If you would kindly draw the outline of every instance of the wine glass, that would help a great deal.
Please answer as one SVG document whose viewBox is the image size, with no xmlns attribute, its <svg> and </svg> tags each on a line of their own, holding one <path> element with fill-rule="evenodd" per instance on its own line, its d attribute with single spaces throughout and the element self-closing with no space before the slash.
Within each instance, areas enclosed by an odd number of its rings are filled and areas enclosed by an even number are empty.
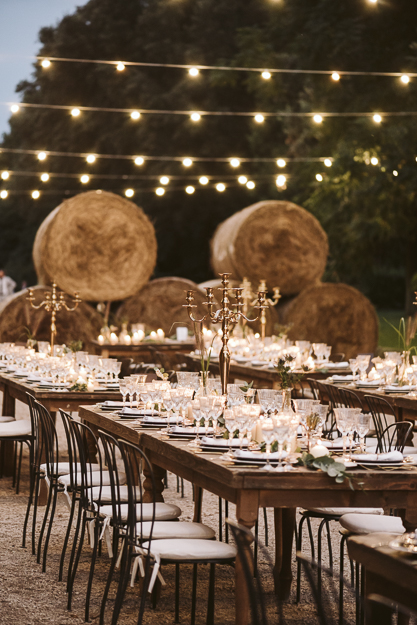
<svg viewBox="0 0 417 625">
<path fill-rule="evenodd" d="M 206 438 L 208 436 L 210 417 L 210 413 L 212 408 L 214 396 L 200 396 L 200 410 L 202 414 L 204 420 L 205 434 Z"/>
<path fill-rule="evenodd" d="M 360 449 L 363 454 L 365 451 L 365 438 L 370 428 L 371 416 L 372 415 L 368 414 L 361 413 L 357 415 L 356 426 L 356 431 L 360 438 Z"/>
<path fill-rule="evenodd" d="M 237 431 L 238 429 L 239 437 L 239 445 L 240 451 L 242 448 L 244 435 L 247 428 L 248 422 L 248 414 L 244 409 L 246 405 L 234 406 L 233 410 L 235 414 L 236 426 Z"/>
<path fill-rule="evenodd" d="M 126 378 L 122 378 L 119 382 L 119 389 L 123 399 L 123 409 L 125 408 L 126 404 L 126 396 L 128 393 L 128 383 Z"/>
<path fill-rule="evenodd" d="M 273 420 L 270 417 L 262 419 L 261 424 L 262 433 L 266 446 L 266 465 L 261 468 L 268 471 L 274 470 L 270 463 L 271 446 L 274 441 L 276 436 L 275 431 L 275 425 Z"/>
<path fill-rule="evenodd" d="M 195 419 L 195 425 L 196 431 L 195 429 L 196 437 L 189 443 L 190 447 L 199 448 L 200 444 L 199 432 L 201 420 L 200 401 L 198 397 L 191 401 L 191 405 L 193 414 L 193 418 Z"/>
<path fill-rule="evenodd" d="M 358 355 L 357 357 L 359 372 L 360 370 L 360 379 L 365 381 L 366 377 L 366 370 L 368 369 L 370 360 L 370 355 Z"/>
<path fill-rule="evenodd" d="M 279 463 L 276 469 L 277 472 L 281 472 L 284 471 L 283 462 L 282 463 L 283 457 L 282 459 L 284 445 L 287 441 L 290 435 L 291 431 L 291 417 L 283 414 L 279 414 L 272 419 L 274 424 L 274 434 L 278 444 L 278 451 Z"/>
<path fill-rule="evenodd" d="M 259 400 L 261 405 L 264 411 L 266 417 L 273 405 L 276 398 L 276 391 L 272 389 L 258 389 L 257 391 Z"/>
<path fill-rule="evenodd" d="M 226 408 L 223 415 L 225 423 L 226 428 L 229 433 L 228 444 L 228 452 L 227 456 L 229 460 L 233 458 L 232 448 L 232 444 L 235 428 L 236 430 L 236 420 L 235 415 L 233 410 Z"/>
<path fill-rule="evenodd" d="M 349 359 L 349 365 L 353 375 L 353 380 L 357 379 L 356 378 L 356 375 L 359 368 L 359 363 L 357 359 L 355 358 L 353 359 Z"/>
<path fill-rule="evenodd" d="M 224 410 L 226 400 L 226 396 L 215 396 L 213 400 L 212 409 L 210 415 L 212 420 L 213 428 L 213 436 L 216 437 L 217 431 L 217 425 L 218 419 L 221 415 Z"/>
<path fill-rule="evenodd" d="M 228 393 L 227 398 L 228 396 L 228 403 L 230 408 L 232 408 L 235 406 L 245 403 L 245 397 L 243 393 L 237 393 L 231 392 L 233 393 Z"/>
<path fill-rule="evenodd" d="M 337 428 L 342 435 L 343 447 L 343 457 L 346 458 L 347 444 L 347 438 L 348 426 L 346 408 L 335 408 L 334 410 Z"/>
</svg>

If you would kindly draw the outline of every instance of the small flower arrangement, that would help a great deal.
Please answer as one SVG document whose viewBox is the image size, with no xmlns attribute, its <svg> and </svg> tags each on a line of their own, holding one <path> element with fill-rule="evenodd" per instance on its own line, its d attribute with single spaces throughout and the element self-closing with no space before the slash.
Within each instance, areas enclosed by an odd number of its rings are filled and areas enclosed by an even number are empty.
<svg viewBox="0 0 417 625">
<path fill-rule="evenodd" d="M 283 358 L 279 358 L 276 365 L 274 366 L 280 377 L 281 389 L 286 389 L 293 388 L 297 383 L 301 381 L 304 376 L 304 373 L 300 373 L 296 374 L 291 368 L 291 364 L 295 359 L 295 357 L 290 355 L 291 354 L 286 354 Z M 302 368 L 304 372 L 308 371 L 308 368 L 303 365 Z"/>
<path fill-rule="evenodd" d="M 299 466 L 303 466 L 309 469 L 323 471 L 331 477 L 335 478 L 336 483 L 343 483 L 346 478 L 351 489 L 354 490 L 354 486 L 353 483 L 356 478 L 352 474 L 347 472 L 344 464 L 332 458 L 328 455 L 317 457 L 312 453 L 303 452 L 298 459 L 297 464 Z"/>
</svg>

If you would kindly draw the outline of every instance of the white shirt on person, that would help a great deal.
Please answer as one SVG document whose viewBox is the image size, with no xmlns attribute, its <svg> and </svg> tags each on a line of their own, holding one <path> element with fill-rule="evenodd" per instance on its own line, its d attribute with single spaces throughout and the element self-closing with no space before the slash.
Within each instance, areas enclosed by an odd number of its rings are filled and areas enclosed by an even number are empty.
<svg viewBox="0 0 417 625">
<path fill-rule="evenodd" d="M 0 297 L 5 297 L 12 294 L 13 293 L 16 286 L 16 282 L 11 278 L 8 276 L 4 276 L 0 278 Z"/>
</svg>

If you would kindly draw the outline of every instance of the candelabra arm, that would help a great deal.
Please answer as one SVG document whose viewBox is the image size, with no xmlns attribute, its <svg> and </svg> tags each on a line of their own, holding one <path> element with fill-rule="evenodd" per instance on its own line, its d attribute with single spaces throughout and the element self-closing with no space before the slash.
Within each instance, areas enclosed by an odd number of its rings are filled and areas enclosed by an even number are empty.
<svg viewBox="0 0 417 625">
<path fill-rule="evenodd" d="M 193 290 L 189 290 L 185 293 L 187 293 L 186 298 L 187 304 L 183 305 L 183 307 L 187 308 L 187 312 L 189 317 L 192 322 L 197 323 L 202 323 L 207 317 L 207 315 L 205 315 L 200 319 L 195 318 L 192 313 L 192 309 L 197 307 L 194 303 L 193 305 L 194 297 L 194 292 Z"/>
</svg>

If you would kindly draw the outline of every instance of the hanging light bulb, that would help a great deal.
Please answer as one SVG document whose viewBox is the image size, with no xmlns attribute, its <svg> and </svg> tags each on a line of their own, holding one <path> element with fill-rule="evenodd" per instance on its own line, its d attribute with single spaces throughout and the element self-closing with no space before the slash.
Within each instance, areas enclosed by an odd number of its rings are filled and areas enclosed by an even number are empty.
<svg viewBox="0 0 417 625">
<path fill-rule="evenodd" d="M 255 188 L 255 183 L 253 181 L 249 181 L 246 183 L 246 187 L 251 190 Z"/>
<path fill-rule="evenodd" d="M 199 178 L 199 183 L 202 185 L 207 185 L 209 181 L 209 179 L 205 176 L 203 176 Z"/>
<path fill-rule="evenodd" d="M 195 77 L 199 75 L 199 69 L 195 67 L 193 67 L 189 69 L 188 72 L 190 76 Z"/>
<path fill-rule="evenodd" d="M 373 114 L 373 119 L 375 123 L 380 123 L 382 122 L 382 118 L 380 114 L 375 114 L 374 116 Z"/>
<path fill-rule="evenodd" d="M 332 165 L 332 160 L 328 158 L 327 157 L 324 161 L 324 165 L 327 167 L 331 167 Z"/>
<path fill-rule="evenodd" d="M 125 65 L 121 62 L 119 62 L 116 66 L 117 71 L 123 71 L 125 69 Z"/>
<path fill-rule="evenodd" d="M 276 163 L 278 167 L 282 168 L 286 167 L 286 161 L 284 159 L 280 158 L 281 159 L 277 159 Z"/>
<path fill-rule="evenodd" d="M 8 171 L 3 171 L 1 174 L 1 178 L 2 180 L 6 180 L 9 179 L 10 175 Z"/>
<path fill-rule="evenodd" d="M 48 181 L 50 177 L 48 173 L 44 173 L 40 176 L 40 180 L 43 182 L 47 182 Z"/>
<path fill-rule="evenodd" d="M 240 160 L 236 158 L 231 158 L 229 162 L 232 167 L 236 168 L 240 166 Z"/>
<path fill-rule="evenodd" d="M 15 104 L 13 104 L 10 108 L 10 110 L 13 114 L 18 112 L 20 109 L 19 105 Z"/>
<path fill-rule="evenodd" d="M 32 198 L 35 199 L 39 199 L 40 195 L 40 192 L 38 190 L 34 190 L 31 195 Z"/>
<path fill-rule="evenodd" d="M 136 111 L 132 111 L 130 117 L 134 120 L 138 120 L 141 116 L 140 112 L 135 110 Z"/>
<path fill-rule="evenodd" d="M 43 161 L 47 158 L 47 156 L 46 152 L 42 152 L 42 151 L 37 154 L 37 156 L 38 160 Z"/>
<path fill-rule="evenodd" d="M 334 72 L 331 74 L 331 78 L 335 81 L 339 81 L 340 79 L 340 74 L 338 72 Z"/>
<path fill-rule="evenodd" d="M 125 190 L 125 196 L 129 198 L 133 197 L 134 195 L 134 190 L 130 188 Z"/>
<path fill-rule="evenodd" d="M 71 111 L 71 115 L 74 117 L 78 117 L 80 114 L 80 109 L 78 108 L 73 108 Z"/>
<path fill-rule="evenodd" d="M 315 114 L 313 117 L 313 121 L 318 124 L 322 123 L 323 119 L 323 117 L 319 114 Z"/>
<path fill-rule="evenodd" d="M 408 75 L 404 74 L 400 77 L 401 82 L 404 84 L 408 84 L 410 81 L 410 77 Z"/>
<path fill-rule="evenodd" d="M 370 163 L 371 161 L 371 164 L 375 166 L 378 165 L 379 161 L 377 157 L 372 157 Z"/>
<path fill-rule="evenodd" d="M 284 175 L 279 175 L 276 179 L 276 186 L 279 187 L 284 187 L 286 183 L 286 176 Z"/>
<path fill-rule="evenodd" d="M 263 79 L 268 80 L 271 78 L 271 73 L 268 71 L 263 71 L 261 75 Z"/>
<path fill-rule="evenodd" d="M 82 175 L 80 178 L 81 183 L 85 184 L 89 182 L 90 178 L 89 176 L 85 174 L 86 175 Z"/>
<path fill-rule="evenodd" d="M 195 122 L 196 122 L 200 121 L 201 117 L 201 115 L 197 112 L 193 112 L 190 117 L 191 120 Z"/>
<path fill-rule="evenodd" d="M 96 160 L 96 156 L 92 154 L 90 154 L 86 157 L 86 161 L 90 164 L 94 163 Z"/>
<path fill-rule="evenodd" d="M 191 186 L 187 186 L 185 190 L 187 194 L 193 194 L 195 192 L 195 188 L 194 187 L 190 185 Z"/>
<path fill-rule="evenodd" d="M 186 167 L 190 167 L 193 163 L 192 159 L 188 158 L 184 158 L 182 162 L 182 164 Z"/>
<path fill-rule="evenodd" d="M 136 157 L 134 161 L 135 164 L 139 166 L 144 164 L 144 158 L 142 157 Z"/>
<path fill-rule="evenodd" d="M 170 178 L 166 176 L 162 176 L 160 179 L 160 183 L 163 185 L 168 185 L 170 181 Z"/>
<path fill-rule="evenodd" d="M 226 188 L 226 186 L 222 183 L 218 183 L 216 186 L 216 190 L 220 192 L 224 192 Z"/>
<path fill-rule="evenodd" d="M 155 190 L 156 195 L 161 196 L 163 196 L 165 192 L 165 189 L 161 187 L 160 187 Z"/>
<path fill-rule="evenodd" d="M 2 190 L 0 193 L 0 198 L 2 199 L 6 199 L 8 196 L 8 191 L 6 190 Z"/>
<path fill-rule="evenodd" d="M 316 174 L 315 179 L 316 177 L 316 180 L 320 182 L 323 181 L 323 177 L 322 174 L 318 174 L 320 173 Z"/>
<path fill-rule="evenodd" d="M 254 120 L 258 123 L 263 123 L 265 119 L 263 115 L 261 114 L 256 114 L 254 118 Z"/>
<path fill-rule="evenodd" d="M 239 184 L 245 185 L 248 181 L 247 177 L 243 175 L 241 176 L 239 176 L 238 179 Z"/>
<path fill-rule="evenodd" d="M 377 4 L 378 0 L 369 0 L 369 2 L 373 4 Z"/>
<path fill-rule="evenodd" d="M 41 63 L 41 66 L 46 69 L 47 67 L 48 69 L 51 65 L 51 62 L 47 59 L 43 59 Z"/>
<path fill-rule="evenodd" d="M 393 170 L 393 175 L 396 177 L 399 175 L 397 170 Z"/>
</svg>

